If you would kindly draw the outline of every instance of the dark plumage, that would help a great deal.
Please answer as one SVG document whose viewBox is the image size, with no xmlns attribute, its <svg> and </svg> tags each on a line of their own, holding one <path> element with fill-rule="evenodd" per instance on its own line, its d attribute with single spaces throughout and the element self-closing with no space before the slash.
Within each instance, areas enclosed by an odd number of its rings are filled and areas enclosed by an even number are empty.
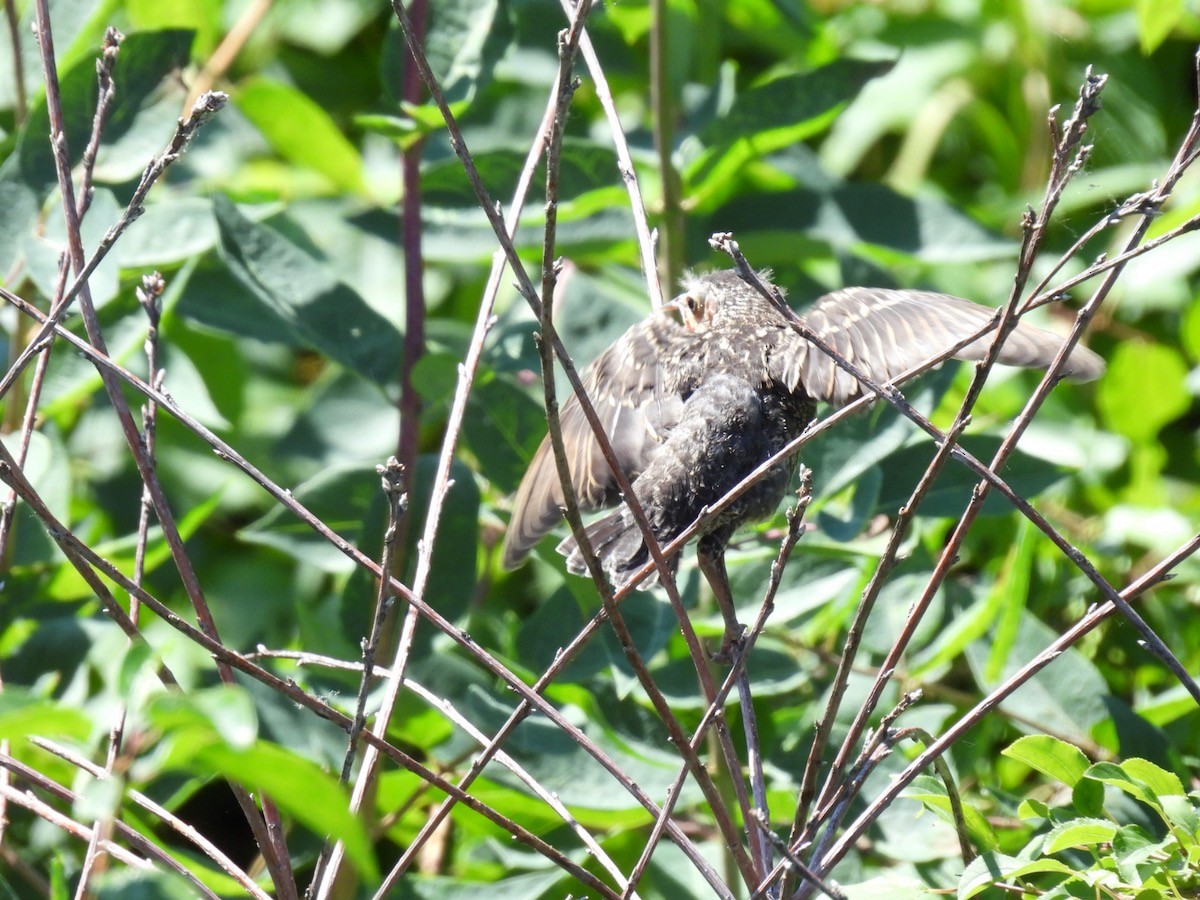
<svg viewBox="0 0 1200 900">
<path fill-rule="evenodd" d="M 796 333 L 782 313 L 731 270 L 688 279 L 685 292 L 660 312 L 631 327 L 587 368 L 582 381 L 660 544 L 666 544 L 766 459 L 799 434 L 813 417 L 817 400 L 842 405 L 862 394 L 860 383 Z M 950 347 L 987 323 L 995 311 L 959 298 L 929 292 L 850 288 L 824 295 L 803 317 L 804 323 L 868 376 L 881 384 Z M 533 546 L 561 517 L 562 494 L 549 440 L 543 440 L 519 488 L 503 552 L 506 567 L 518 565 Z M 697 554 L 706 576 L 724 581 L 723 549 L 739 526 L 771 516 L 784 495 L 795 467 L 795 459 L 780 464 L 701 532 Z M 580 507 L 587 512 L 621 502 L 615 482 L 575 395 L 562 404 L 561 426 Z M 647 560 L 649 551 L 625 505 L 586 529 L 600 560 L 618 585 Z M 1058 336 L 1021 323 L 1007 339 L 998 361 L 1012 366 L 1047 367 L 1062 345 Z M 1104 370 L 1103 361 L 1091 351 L 1077 346 L 1066 363 L 1065 375 L 1078 380 L 1096 379 Z M 573 538 L 559 545 L 572 572 L 584 573 L 584 563 Z M 993 338 L 989 334 L 957 352 L 957 359 L 980 360 Z"/>
</svg>

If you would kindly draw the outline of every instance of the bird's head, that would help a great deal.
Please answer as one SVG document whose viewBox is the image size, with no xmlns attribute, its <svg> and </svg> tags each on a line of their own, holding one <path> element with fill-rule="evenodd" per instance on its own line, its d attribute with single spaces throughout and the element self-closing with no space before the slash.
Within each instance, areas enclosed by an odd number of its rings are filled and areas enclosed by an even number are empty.
<svg viewBox="0 0 1200 900">
<path fill-rule="evenodd" d="M 692 332 L 703 332 L 722 327 L 724 323 L 732 321 L 753 321 L 770 308 L 769 304 L 733 270 L 723 270 L 698 275 L 688 273 L 683 280 L 684 291 L 662 307 L 663 312 Z M 768 280 L 770 273 L 764 272 L 760 276 Z"/>
</svg>

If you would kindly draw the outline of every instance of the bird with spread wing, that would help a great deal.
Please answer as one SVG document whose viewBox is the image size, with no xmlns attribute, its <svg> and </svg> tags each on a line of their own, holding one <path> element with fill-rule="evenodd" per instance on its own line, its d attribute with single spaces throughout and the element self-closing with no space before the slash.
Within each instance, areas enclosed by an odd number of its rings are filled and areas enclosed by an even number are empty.
<svg viewBox="0 0 1200 900">
<path fill-rule="evenodd" d="M 840 407 L 864 393 L 860 382 L 797 332 L 785 314 L 731 269 L 688 278 L 683 294 L 618 337 L 584 372 L 582 382 L 659 544 L 665 546 L 755 469 L 800 434 L 814 417 L 818 400 Z M 990 322 L 996 310 L 960 298 L 931 292 L 852 287 L 822 296 L 800 319 L 819 337 L 877 384 L 886 383 L 971 336 Z M 618 490 L 616 481 L 575 394 L 563 403 L 560 419 L 573 487 L 583 512 L 621 505 L 586 528 L 589 541 L 612 582 L 620 585 L 649 558 L 643 535 Z M 772 516 L 786 492 L 796 466 L 794 455 L 774 466 L 736 501 L 705 522 L 698 535 L 697 560 L 731 624 L 732 606 L 724 565 L 725 545 L 740 526 Z M 514 568 L 562 517 L 563 493 L 548 437 L 539 447 L 519 487 L 503 549 L 503 565 Z M 1006 338 L 997 361 L 1012 366 L 1047 368 L 1063 345 L 1059 336 L 1020 322 Z M 1101 357 L 1077 345 L 1061 371 L 1074 380 L 1093 380 L 1105 371 Z M 955 358 L 982 360 L 995 334 L 988 333 L 957 350 Z M 574 538 L 559 544 L 570 571 L 583 575 L 585 564 Z"/>
</svg>

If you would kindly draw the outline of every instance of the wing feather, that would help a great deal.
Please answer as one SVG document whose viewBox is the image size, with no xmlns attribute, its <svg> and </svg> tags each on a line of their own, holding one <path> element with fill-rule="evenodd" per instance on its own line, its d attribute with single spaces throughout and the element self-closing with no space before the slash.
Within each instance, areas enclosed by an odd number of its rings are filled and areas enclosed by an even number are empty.
<svg viewBox="0 0 1200 900">
<path fill-rule="evenodd" d="M 583 372 L 583 385 L 608 436 L 621 469 L 631 481 L 644 469 L 678 420 L 684 403 L 676 379 L 660 362 L 680 352 L 679 348 L 696 338 L 674 321 L 657 314 L 631 327 Z M 534 546 L 560 519 L 564 498 L 548 435 L 540 444 L 519 487 L 501 558 L 506 568 L 516 567 Z M 583 512 L 614 505 L 620 498 L 615 480 L 576 395 L 572 394 L 560 408 L 560 420 L 573 485 Z"/>
<path fill-rule="evenodd" d="M 939 354 L 989 323 L 996 310 L 960 298 L 931 292 L 852 287 L 822 296 L 804 317 L 806 323 L 844 357 L 878 383 L 893 380 L 907 370 Z M 801 385 L 816 399 L 842 406 L 862 394 L 862 386 L 821 351 L 803 340 L 791 341 L 772 363 L 773 373 L 792 388 Z M 998 361 L 1009 366 L 1047 368 L 1062 345 L 1062 338 L 1034 326 L 1020 322 L 1004 343 Z M 1093 380 L 1104 372 L 1104 360 L 1088 349 L 1077 345 L 1068 360 L 1063 373 L 1074 380 Z M 993 338 L 990 333 L 956 351 L 955 359 L 982 360 Z"/>
</svg>

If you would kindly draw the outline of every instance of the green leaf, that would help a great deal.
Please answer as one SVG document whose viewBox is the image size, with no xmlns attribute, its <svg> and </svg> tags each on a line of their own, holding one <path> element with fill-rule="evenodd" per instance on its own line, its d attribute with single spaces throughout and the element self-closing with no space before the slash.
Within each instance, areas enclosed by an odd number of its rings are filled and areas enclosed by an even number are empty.
<svg viewBox="0 0 1200 900">
<path fill-rule="evenodd" d="M 359 464 L 354 466 L 331 466 L 295 489 L 294 496 L 322 521 L 350 543 L 357 546 L 364 537 L 363 528 L 369 506 L 382 502 L 379 477 L 371 466 Z M 257 544 L 274 547 L 299 560 L 328 572 L 350 572 L 356 567 L 351 560 L 283 506 L 276 505 L 264 516 L 237 533 L 240 539 Z"/>
<path fill-rule="evenodd" d="M 991 683 L 997 680 L 1017 638 L 1020 621 L 1029 600 L 1029 591 L 1036 550 L 1041 541 L 1041 534 L 1026 518 L 1020 518 L 1017 527 L 1017 536 L 1005 561 L 1004 570 L 993 589 L 998 596 L 997 601 L 999 611 L 992 634 L 992 651 L 986 676 Z"/>
<path fill-rule="evenodd" d="M 9 684 L 0 695 L 0 737 L 11 740 L 28 736 L 62 736 L 77 739 L 85 739 L 93 725 L 80 709 L 36 696 L 19 686 Z"/>
<path fill-rule="evenodd" d="M 957 897 L 961 900 L 968 900 L 994 884 L 1040 873 L 1049 873 L 1065 875 L 1067 881 L 1075 881 L 1079 878 L 1069 866 L 1055 859 L 1043 858 L 1028 860 L 993 852 L 986 852 L 977 857 L 964 871 L 959 881 Z"/>
<path fill-rule="evenodd" d="M 511 45 L 515 34 L 509 4 L 496 0 L 441 0 L 431 8 L 430 20 L 423 41 L 423 48 L 434 75 L 447 101 L 458 106 L 455 115 L 459 115 L 481 90 L 490 82 L 495 65 Z M 393 21 L 385 44 L 382 75 L 385 89 L 394 101 L 402 99 L 404 41 L 397 23 Z M 435 115 L 438 128 L 441 123 L 440 112 L 431 104 L 420 112 Z"/>
<path fill-rule="evenodd" d="M 856 96 L 867 82 L 891 70 L 895 62 L 842 59 L 809 72 L 785 75 L 753 88 L 740 95 L 727 115 L 715 120 L 702 129 L 698 136 L 708 146 L 720 146 L 753 137 L 757 139 L 781 129 L 810 128 L 809 135 L 827 125 L 826 117 Z M 802 135 L 783 142 L 778 146 L 785 146 L 808 135 Z"/>
<path fill-rule="evenodd" d="M 174 264 L 209 250 L 216 244 L 218 237 L 212 201 L 206 197 L 177 197 L 171 196 L 147 205 L 142 215 L 132 223 L 113 250 L 122 268 L 139 268 Z"/>
<path fill-rule="evenodd" d="M 1066 737 L 1078 736 L 1081 741 L 1091 739 L 1093 728 L 1111 719 L 1113 698 L 1108 695 L 1104 679 L 1093 663 L 1073 647 L 1062 653 L 1046 668 L 1038 672 L 1001 704 L 1015 715 L 1017 728 L 1031 732 L 1051 730 Z M 1054 639 L 1054 632 L 1027 611 L 1022 616 L 1012 652 L 1006 662 L 1000 678 L 1010 677 L 1019 668 L 1039 654 Z M 971 644 L 966 650 L 966 658 L 981 690 L 985 693 L 997 684 L 986 679 L 986 669 L 991 647 L 985 638 Z"/>
<path fill-rule="evenodd" d="M 1121 768 L 1131 777 L 1146 785 L 1157 796 L 1175 795 L 1182 796 L 1186 794 L 1185 788 L 1177 775 L 1162 768 L 1144 759 L 1136 758 L 1130 758 L 1121 763 Z"/>
<path fill-rule="evenodd" d="M 0 271 L 7 271 L 35 221 L 43 203 L 57 184 L 54 159 L 47 137 L 51 129 L 44 96 L 32 105 L 18 135 L 15 151 L 0 166 Z M 143 108 L 154 105 L 162 80 L 188 63 L 192 37 L 191 31 L 168 30 L 128 34 L 118 55 L 113 77 L 119 88 L 119 98 L 106 121 L 103 146 L 110 146 L 132 129 Z M 60 93 L 68 149 L 76 160 L 82 153 L 91 131 L 96 103 L 95 55 L 78 62 L 60 75 Z"/>
<path fill-rule="evenodd" d="M 266 794 L 287 814 L 321 837 L 344 841 L 347 855 L 368 880 L 377 876 L 377 867 L 363 821 L 349 811 L 349 797 L 342 784 L 314 763 L 272 743 L 253 739 L 253 704 L 241 689 L 223 688 L 191 695 L 173 695 L 157 698 L 149 713 L 163 731 L 159 763 L 166 769 L 180 769 L 209 778 L 216 773 L 237 781 L 253 792 Z"/>
<path fill-rule="evenodd" d="M 216 197 L 214 205 L 220 238 L 220 254 L 231 272 L 255 300 L 281 320 L 295 338 L 380 385 L 392 385 L 398 377 L 403 339 L 398 330 L 343 282 L 337 280 L 322 261 L 275 230 L 245 218 L 226 198 Z"/>
<path fill-rule="evenodd" d="M 232 96 L 238 107 L 263 135 L 275 151 L 284 159 L 322 174 L 334 185 L 346 192 L 366 194 L 362 157 L 322 107 L 296 88 L 263 78 L 255 78 L 239 85 Z"/>
<path fill-rule="evenodd" d="M 953 824 L 954 820 L 949 796 L 945 784 L 940 777 L 926 775 L 916 778 L 902 796 L 919 801 L 945 821 Z M 974 806 L 962 799 L 961 804 L 963 817 L 973 845 L 984 850 L 995 850 L 998 845 L 996 834 L 984 815 Z"/>
<path fill-rule="evenodd" d="M 804 140 L 827 129 L 842 108 L 853 99 L 868 81 L 890 70 L 893 62 L 840 59 L 813 71 L 782 76 L 747 91 L 738 97 L 727 114 L 712 121 L 701 130 L 697 137 L 709 148 L 683 172 L 690 204 L 703 204 L 727 191 L 741 169 L 751 160 Z"/>
<path fill-rule="evenodd" d="M 63 565 L 57 568 L 45 587 L 45 597 L 61 601 L 71 601 L 93 596 L 92 589 L 73 565 Z M 132 572 L 137 551 L 138 538 L 135 533 L 114 540 L 94 543 L 91 548 L 123 572 Z M 203 502 L 190 507 L 176 524 L 181 537 L 186 540 L 193 536 L 218 508 L 221 498 L 220 493 L 215 493 Z M 143 570 L 147 575 L 171 560 L 171 551 L 159 526 L 155 525 L 149 529 L 143 560 Z"/>
<path fill-rule="evenodd" d="M 936 450 L 931 444 L 921 443 L 900 450 L 883 461 L 884 480 L 877 508 L 879 512 L 891 513 L 905 503 Z M 943 468 L 919 508 L 918 515 L 951 518 L 961 515 L 979 478 L 964 465 L 950 464 Z M 1028 499 L 1040 493 L 1064 477 L 1068 473 L 1054 463 L 1017 451 L 1011 455 L 1000 475 L 1019 495 Z M 1003 441 L 999 436 L 967 436 L 958 443 L 986 465 L 993 457 Z M 993 490 L 983 505 L 981 515 L 1000 515 L 1010 513 L 1013 505 Z"/>
<path fill-rule="evenodd" d="M 1135 0 L 1134 5 L 1137 16 L 1138 39 L 1142 53 L 1146 55 L 1152 54 L 1174 30 L 1182 19 L 1185 11 L 1185 0 Z"/>
<path fill-rule="evenodd" d="M 793 265 L 799 237 L 841 250 L 861 254 L 864 245 L 882 248 L 931 263 L 985 261 L 1011 257 L 1014 248 L 1011 242 L 996 236 L 950 204 L 933 197 L 908 198 L 883 185 L 832 181 L 826 175 L 821 183 L 769 193 L 745 193 L 717 209 L 709 219 L 715 229 L 733 231 L 757 265 Z"/>
<path fill-rule="evenodd" d="M 1029 735 L 1018 739 L 1002 751 L 1004 756 L 1020 761 L 1037 771 L 1072 788 L 1084 776 L 1089 766 L 1089 761 L 1078 748 L 1062 740 L 1046 735 Z"/>
<path fill-rule="evenodd" d="M 560 202 L 565 202 L 586 193 L 610 187 L 618 171 L 616 155 L 610 148 L 575 138 L 567 138 L 563 143 L 558 182 Z M 434 207 L 475 209 L 477 200 L 458 158 L 451 156 L 422 168 L 422 197 L 424 202 Z M 508 198 L 513 194 L 527 157 L 527 150 L 501 148 L 473 154 L 473 158 L 482 181 L 494 198 Z M 544 184 L 544 175 L 536 174 L 534 184 Z M 544 170 L 543 164 L 539 163 L 539 173 Z"/>
<path fill-rule="evenodd" d="M 113 80 L 119 87 L 119 101 L 115 103 L 105 124 L 104 144 L 112 144 L 131 129 L 142 108 L 156 100 L 156 93 L 164 79 L 187 64 L 194 35 L 189 29 L 130 33 L 122 43 L 113 72 Z M 82 153 L 91 132 L 96 101 L 95 59 L 83 59 L 60 77 L 60 91 L 68 147 L 76 159 Z M 50 131 L 49 114 L 44 96 L 30 110 L 21 130 L 16 152 L 22 178 L 44 198 L 57 184 L 54 159 L 47 137 Z"/>
<path fill-rule="evenodd" d="M 1117 824 L 1107 819 L 1081 817 L 1065 822 L 1054 827 L 1045 837 L 1044 853 L 1051 854 L 1075 847 L 1092 847 L 1098 844 L 1110 842 L 1117 830 Z"/>
<path fill-rule="evenodd" d="M 1098 384 L 1097 403 L 1102 416 L 1109 427 L 1139 443 L 1149 441 L 1168 423 L 1174 420 L 1188 409 L 1191 402 L 1185 383 L 1187 368 L 1177 349 L 1159 344 L 1125 341 L 1116 346 L 1108 361 L 1108 371 Z M 1153 390 L 1147 390 L 1147 385 L 1154 385 Z"/>
<path fill-rule="evenodd" d="M 1157 810 L 1161 811 L 1161 804 L 1155 791 L 1148 785 L 1128 772 L 1120 765 L 1107 762 L 1100 762 L 1091 766 L 1085 774 L 1086 777 L 1102 783 L 1116 787 L 1128 795 L 1149 805 Z"/>
</svg>

